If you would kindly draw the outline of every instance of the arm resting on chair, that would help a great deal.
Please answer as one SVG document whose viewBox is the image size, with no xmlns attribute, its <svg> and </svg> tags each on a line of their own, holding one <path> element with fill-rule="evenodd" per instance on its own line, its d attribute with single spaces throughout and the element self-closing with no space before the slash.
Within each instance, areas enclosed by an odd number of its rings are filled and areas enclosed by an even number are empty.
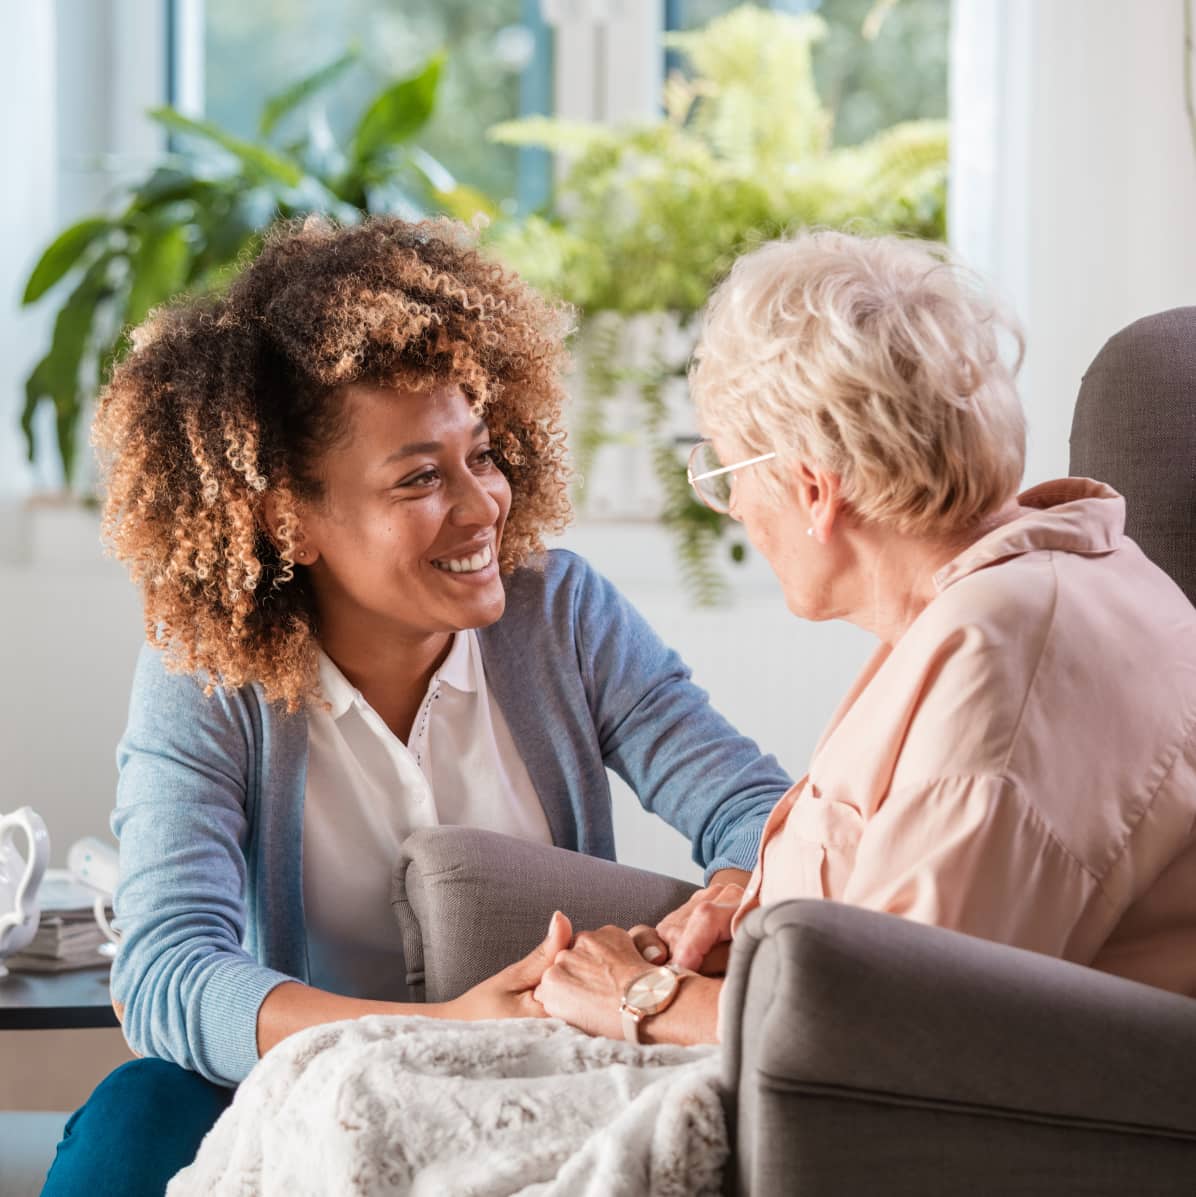
<svg viewBox="0 0 1196 1197">
<path fill-rule="evenodd" d="M 438 827 L 418 830 L 404 841 L 392 893 L 392 904 L 400 926 L 410 985 L 429 1002 L 449 1001 L 528 953 L 542 941 L 552 913 L 558 908 L 571 919 L 575 932 L 612 924 L 628 927 L 638 923 L 654 924 L 687 900 L 697 887 L 676 879 L 564 850 L 472 828 Z"/>
</svg>

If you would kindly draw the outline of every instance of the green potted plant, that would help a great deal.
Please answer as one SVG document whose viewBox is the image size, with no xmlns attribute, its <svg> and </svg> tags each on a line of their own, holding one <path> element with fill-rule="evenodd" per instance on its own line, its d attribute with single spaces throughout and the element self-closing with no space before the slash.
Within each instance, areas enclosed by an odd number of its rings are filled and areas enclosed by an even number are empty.
<svg viewBox="0 0 1196 1197">
<path fill-rule="evenodd" d="M 54 408 L 57 450 L 68 490 L 78 485 L 81 431 L 89 408 L 114 363 L 127 348 L 129 331 L 155 306 L 182 292 L 219 288 L 239 261 L 255 252 L 265 229 L 278 218 L 320 212 L 350 223 L 371 211 L 394 211 L 413 216 L 441 210 L 468 219 L 479 211 L 493 213 L 488 199 L 457 183 L 442 165 L 415 143 L 435 108 L 444 59 L 437 54 L 412 75 L 389 83 L 367 104 L 343 145 L 330 140 L 317 120 L 298 127 L 296 116 L 359 60 L 353 49 L 265 103 L 254 140 L 240 139 L 207 121 L 190 118 L 170 107 L 153 108 L 147 115 L 189 148 L 168 153 L 146 177 L 131 186 L 116 210 L 87 217 L 64 230 L 42 253 L 27 282 L 22 303 L 57 302 L 51 345 L 28 376 L 22 424 L 31 460 L 35 452 L 35 415 L 43 404 Z"/>
<path fill-rule="evenodd" d="M 690 593 L 701 604 L 717 603 L 725 595 L 725 577 L 713 554 L 729 523 L 694 501 L 685 479 L 683 445 L 693 437 L 683 384 L 699 309 L 736 256 L 754 244 L 805 224 L 903 232 L 938 240 L 945 236 L 947 137 L 945 121 L 899 123 L 857 146 L 831 146 L 832 117 L 814 86 L 813 47 L 826 31 L 821 18 L 742 6 L 697 32 L 669 35 L 667 43 L 689 61 L 691 76 L 676 74 L 667 81 L 661 119 L 618 129 L 540 117 L 498 125 L 491 135 L 506 143 L 543 146 L 562 158 L 564 169 L 550 211 L 495 224 L 489 238 L 492 249 L 536 285 L 576 305 L 581 315 L 574 438 L 583 510 L 588 500 L 586 481 L 619 446 L 650 464 L 657 491 L 650 499 L 632 490 L 631 503 L 661 519 L 675 537 L 681 571 Z M 731 536 L 731 555 L 742 558 L 743 544 Z"/>
</svg>

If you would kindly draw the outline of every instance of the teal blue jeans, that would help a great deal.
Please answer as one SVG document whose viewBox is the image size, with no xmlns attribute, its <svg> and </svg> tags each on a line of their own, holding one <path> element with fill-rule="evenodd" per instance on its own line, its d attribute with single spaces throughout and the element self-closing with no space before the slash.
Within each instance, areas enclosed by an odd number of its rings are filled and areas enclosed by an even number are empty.
<svg viewBox="0 0 1196 1197">
<path fill-rule="evenodd" d="M 85 1104 L 68 1121 L 41 1197 L 162 1197 L 170 1178 L 193 1161 L 203 1137 L 230 1103 L 235 1091 L 213 1084 L 197 1074 L 159 1059 L 139 1059 L 122 1065 L 100 1083 Z"/>
</svg>

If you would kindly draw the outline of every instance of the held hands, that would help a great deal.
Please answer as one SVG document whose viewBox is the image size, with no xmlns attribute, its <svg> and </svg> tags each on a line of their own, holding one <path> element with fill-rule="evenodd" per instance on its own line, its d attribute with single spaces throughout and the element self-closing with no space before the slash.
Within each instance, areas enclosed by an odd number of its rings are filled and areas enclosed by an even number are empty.
<svg viewBox="0 0 1196 1197">
<path fill-rule="evenodd" d="M 459 997 L 442 1005 L 441 1016 L 451 1019 L 470 1020 L 549 1016 L 533 992 L 560 952 L 568 948 L 572 937 L 572 928 L 568 918 L 558 912 L 553 915 L 545 940 L 524 958 L 477 985 Z"/>
<path fill-rule="evenodd" d="M 558 953 L 533 994 L 548 1015 L 560 1018 L 586 1033 L 618 1039 L 622 1037 L 620 1002 L 629 982 L 650 968 L 630 933 L 614 926 L 606 926 L 597 931 L 579 933 L 572 948 Z"/>
<path fill-rule="evenodd" d="M 621 1038 L 619 1004 L 627 983 L 649 967 L 629 933 L 613 926 L 579 934 L 574 942 L 570 920 L 558 911 L 553 916 L 545 939 L 530 954 L 453 1000 L 442 1004 L 438 1012 L 443 1018 L 465 1020 L 529 1017 L 558 1017 L 587 1032 Z"/>
<path fill-rule="evenodd" d="M 545 940 L 524 958 L 441 1007 L 441 1017 L 466 1020 L 525 1017 L 557 1017 L 590 1034 L 621 1038 L 620 1002 L 629 982 L 654 964 L 671 963 L 712 977 L 724 973 L 731 940 L 731 923 L 745 892 L 738 879 L 748 876 L 729 869 L 653 928 L 639 925 L 629 932 L 613 926 L 579 934 L 574 942 L 571 922 L 559 911 L 553 915 Z"/>
</svg>

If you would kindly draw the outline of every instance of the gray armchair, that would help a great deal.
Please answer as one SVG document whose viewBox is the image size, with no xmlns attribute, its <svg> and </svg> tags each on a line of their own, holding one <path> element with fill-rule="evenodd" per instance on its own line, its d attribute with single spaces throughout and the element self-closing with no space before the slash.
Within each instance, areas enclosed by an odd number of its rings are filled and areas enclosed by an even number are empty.
<svg viewBox="0 0 1196 1197">
<path fill-rule="evenodd" d="M 798 900 L 757 911 L 746 922 L 733 950 L 722 1014 L 724 1099 L 734 1146 L 727 1191 L 738 1194 L 800 1193 L 804 1197 L 874 1194 L 916 1197 L 1057 1197 L 1061 1194 L 1191 1196 L 1196 1189 L 1196 1001 L 1074 965 L 837 903 Z M 668 878 L 474 829 L 443 827 L 418 831 L 405 842 L 392 898 L 415 983 L 430 1002 L 453 998 L 535 947 L 558 906 L 581 928 L 657 920 L 693 889 Z"/>
<path fill-rule="evenodd" d="M 804 1197 L 882 1193 L 915 1197 L 1058 1197 L 1063 1194 L 1192 1197 L 1196 1192 L 1196 1001 L 1049 958 L 836 903 L 798 900 L 757 911 L 745 922 L 732 953 L 722 1010 L 724 1097 L 733 1144 L 726 1189 L 735 1194 L 799 1193 Z M 670 879 L 470 829 L 440 828 L 417 832 L 405 843 L 393 899 L 414 981 L 424 983 L 429 1001 L 451 998 L 534 947 L 557 906 L 581 927 L 654 921 L 691 891 Z M 1196 307 L 1141 320 L 1109 341 L 1084 378 L 1073 425 L 1071 473 L 1105 480 L 1127 496 L 1130 536 L 1196 600 Z"/>
<path fill-rule="evenodd" d="M 1184 590 L 1189 600 L 1196 604 L 1196 306 L 1174 309 L 1139 320 L 1109 339 L 1084 375 L 1075 408 L 1070 441 L 1070 474 L 1103 480 L 1126 497 L 1126 533 Z"/>
</svg>

